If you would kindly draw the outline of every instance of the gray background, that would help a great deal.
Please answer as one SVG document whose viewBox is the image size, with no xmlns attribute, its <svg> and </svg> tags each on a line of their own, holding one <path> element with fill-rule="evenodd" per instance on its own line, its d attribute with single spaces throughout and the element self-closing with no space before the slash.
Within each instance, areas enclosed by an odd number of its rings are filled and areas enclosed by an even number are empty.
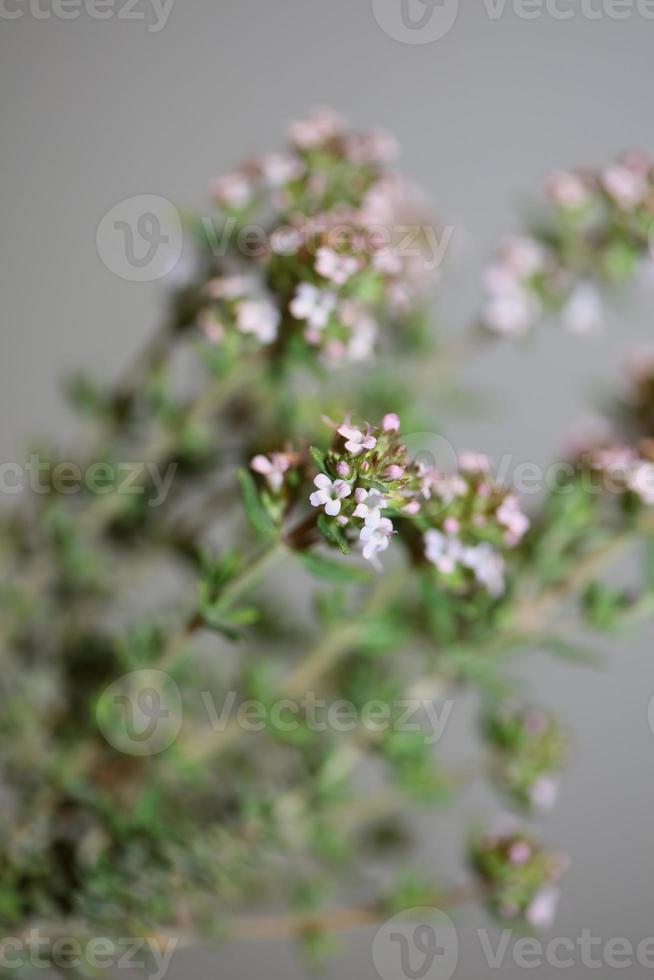
<svg viewBox="0 0 654 980">
<path fill-rule="evenodd" d="M 27 435 L 37 429 L 65 439 L 74 429 L 57 391 L 61 373 L 80 363 L 110 378 L 127 362 L 155 322 L 164 297 L 160 284 L 128 283 L 110 273 L 97 256 L 94 231 L 111 205 L 134 194 L 153 193 L 202 208 L 209 179 L 250 152 L 276 147 L 284 124 L 316 104 L 333 104 L 362 126 L 379 123 L 395 131 L 403 147 L 403 169 L 427 188 L 441 217 L 457 226 L 444 308 L 453 331 L 476 306 L 479 270 L 496 236 L 515 222 L 516 202 L 552 168 L 581 162 L 600 163 L 621 149 L 639 145 L 652 151 L 651 95 L 654 23 L 631 11 L 631 18 L 589 20 L 578 13 L 573 19 L 520 19 L 509 7 L 500 19 L 489 19 L 482 3 L 467 0 L 451 33 L 432 44 L 403 44 L 381 31 L 368 0 L 232 0 L 176 0 L 167 26 L 158 33 L 148 32 L 147 20 L 37 19 L 27 9 L 19 20 L 0 20 L 0 99 L 2 103 L 2 185 L 0 294 L 3 300 L 0 459 L 20 459 Z M 575 731 L 576 752 L 559 805 L 543 826 L 543 835 L 573 855 L 555 934 L 576 938 L 585 926 L 604 940 L 621 935 L 635 941 L 654 934 L 654 851 L 651 832 L 654 797 L 654 739 L 647 725 L 647 705 L 654 688 L 651 655 L 651 628 L 606 643 L 605 669 L 592 672 L 531 657 L 525 671 L 538 696 L 558 709 Z M 450 430 L 460 444 L 543 463 L 555 454 L 595 385 L 611 385 L 628 342 L 648 338 L 647 300 L 613 315 L 602 338 L 587 343 L 548 330 L 528 352 L 502 346 L 470 367 L 466 376 L 498 392 L 492 413 L 457 423 Z M 173 975 L 290 978 L 303 975 L 287 945 L 267 944 L 179 954 Z M 456 866 L 460 815 L 419 823 L 425 867 Z M 330 967 L 331 977 L 375 978 L 370 955 L 371 931 L 346 937 L 342 955 Z M 459 977 L 495 975 L 484 964 L 473 930 L 486 921 L 474 908 L 462 915 Z M 465 758 L 469 714 L 467 705 L 458 705 L 448 736 Z M 462 803 L 464 817 L 488 798 L 473 792 Z M 501 975 L 512 978 L 525 972 L 506 964 Z M 635 966 L 629 976 L 647 976 L 652 972 Z M 552 974 L 545 968 L 530 971 L 535 978 Z M 566 974 L 586 974 L 580 964 Z"/>
</svg>

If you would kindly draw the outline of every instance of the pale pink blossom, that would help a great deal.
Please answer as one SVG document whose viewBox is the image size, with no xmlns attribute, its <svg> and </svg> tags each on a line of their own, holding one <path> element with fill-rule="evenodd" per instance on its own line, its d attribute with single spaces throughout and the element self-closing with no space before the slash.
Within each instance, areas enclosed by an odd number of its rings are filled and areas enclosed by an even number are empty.
<svg viewBox="0 0 654 980">
<path fill-rule="evenodd" d="M 384 432 L 398 432 L 400 428 L 400 421 L 399 416 L 395 413 L 387 413 L 382 420 L 382 428 Z"/>
<path fill-rule="evenodd" d="M 502 503 L 497 509 L 496 514 L 497 520 L 507 529 L 507 542 L 512 545 L 517 544 L 522 538 L 529 527 L 529 520 L 522 511 L 518 499 L 513 494 L 509 494 L 505 498 Z"/>
<path fill-rule="evenodd" d="M 337 285 L 342 285 L 361 268 L 361 259 L 351 255 L 343 255 L 328 247 L 322 246 L 317 249 L 315 266 L 317 273 Z"/>
<path fill-rule="evenodd" d="M 361 518 L 365 520 L 373 516 L 377 519 L 381 517 L 381 511 L 386 505 L 388 501 L 386 497 L 377 491 L 373 490 L 369 491 L 363 488 L 357 488 L 355 491 L 355 499 L 357 504 L 352 516 Z"/>
<path fill-rule="evenodd" d="M 604 169 L 601 178 L 604 189 L 620 208 L 627 210 L 631 210 L 643 201 L 648 191 L 648 183 L 642 174 L 622 164 L 614 164 Z"/>
<path fill-rule="evenodd" d="M 397 157 L 399 150 L 398 144 L 394 136 L 385 130 L 378 129 L 359 134 L 355 133 L 348 136 L 346 152 L 348 157 L 352 162 L 360 164 L 375 163 L 389 163 Z"/>
<path fill-rule="evenodd" d="M 370 434 L 369 428 L 365 432 L 355 427 L 348 424 L 344 423 L 336 431 L 346 439 L 345 447 L 351 454 L 356 456 L 361 454 L 362 452 L 374 449 L 377 443 L 376 438 Z"/>
<path fill-rule="evenodd" d="M 590 283 L 582 281 L 575 285 L 563 308 L 561 315 L 563 326 L 572 332 L 581 335 L 591 333 L 600 327 L 603 321 L 603 308 L 601 299 L 598 290 Z"/>
<path fill-rule="evenodd" d="M 263 344 L 273 343 L 276 339 L 280 318 L 279 310 L 268 300 L 244 300 L 238 304 L 236 312 L 237 327 L 240 332 L 256 336 Z"/>
<path fill-rule="evenodd" d="M 237 171 L 217 177 L 211 184 L 210 191 L 211 198 L 225 206 L 235 208 L 243 208 L 249 204 L 253 196 L 253 188 L 250 180 L 242 173 Z"/>
<path fill-rule="evenodd" d="M 381 564 L 376 556 L 388 548 L 393 530 L 392 522 L 387 518 L 380 517 L 376 511 L 367 517 L 364 527 L 360 530 L 360 541 L 362 545 L 362 552 L 364 559 L 370 561 L 377 570 L 381 569 Z"/>
<path fill-rule="evenodd" d="M 310 149 L 320 145 L 341 134 L 345 128 L 346 123 L 343 117 L 333 109 L 327 108 L 321 108 L 313 112 L 307 119 L 293 122 L 288 128 L 287 135 L 292 144 L 301 149 Z"/>
<path fill-rule="evenodd" d="M 508 857 L 511 864 L 516 865 L 522 865 L 529 861 L 532 855 L 531 846 L 526 841 L 518 840 L 511 845 L 508 852 Z"/>
<path fill-rule="evenodd" d="M 455 571 L 457 565 L 462 559 L 464 551 L 461 541 L 456 537 L 444 534 L 436 529 L 430 529 L 424 534 L 425 557 L 431 563 L 443 574 L 450 574 Z"/>
<path fill-rule="evenodd" d="M 562 171 L 551 174 L 545 181 L 545 192 L 548 198 L 561 207 L 568 209 L 576 209 L 581 207 L 589 201 L 589 191 L 582 177 L 575 173 Z"/>
<path fill-rule="evenodd" d="M 306 321 L 311 331 L 320 331 L 326 324 L 336 304 L 336 296 L 330 291 L 321 289 L 310 283 L 301 283 L 297 286 L 295 294 L 289 305 L 290 312 L 294 318 Z"/>
<path fill-rule="evenodd" d="M 272 489 L 275 493 L 279 492 L 283 483 L 284 476 L 291 464 L 290 456 L 286 453 L 274 452 L 268 455 L 258 454 L 250 461 L 250 468 L 254 471 L 264 476 Z"/>
<path fill-rule="evenodd" d="M 216 344 L 221 342 L 224 336 L 224 326 L 212 310 L 206 309 L 200 312 L 198 316 L 198 322 L 206 338 L 212 343 Z"/>
<path fill-rule="evenodd" d="M 527 236 L 515 235 L 505 237 L 499 248 L 499 261 L 509 269 L 521 281 L 529 278 L 542 269 L 545 263 L 546 255 L 544 248 L 539 242 Z"/>
<path fill-rule="evenodd" d="M 482 312 L 482 320 L 488 328 L 503 336 L 514 337 L 523 335 L 535 324 L 541 313 L 541 304 L 535 295 L 528 290 L 521 287 L 516 287 L 512 289 L 498 293 L 489 297 L 484 305 Z"/>
<path fill-rule="evenodd" d="M 341 500 L 351 494 L 351 488 L 348 483 L 340 479 L 332 481 L 325 473 L 319 473 L 314 480 L 314 484 L 318 489 L 310 495 L 310 502 L 312 506 L 319 507 L 324 506 L 325 513 L 331 516 L 335 516 L 339 514 L 341 509 Z"/>
<path fill-rule="evenodd" d="M 538 891 L 526 909 L 525 917 L 528 923 L 533 927 L 539 929 L 547 929 L 551 928 L 555 920 L 556 912 L 560 896 L 560 890 L 553 887 L 545 887 Z"/>
<path fill-rule="evenodd" d="M 639 461 L 633 468 L 628 478 L 628 486 L 633 492 L 637 494 L 643 503 L 648 506 L 654 505 L 654 463 L 647 461 Z"/>
<path fill-rule="evenodd" d="M 529 799 L 532 806 L 537 810 L 543 812 L 551 810 L 556 802 L 558 796 L 559 786 L 559 781 L 555 776 L 544 775 L 537 778 L 529 790 Z"/>
<path fill-rule="evenodd" d="M 304 164 L 295 156 L 288 154 L 269 154 L 260 159 L 259 165 L 262 174 L 269 187 L 279 187 L 300 177 L 304 171 Z"/>
<path fill-rule="evenodd" d="M 462 472 L 474 474 L 485 473 L 490 473 L 490 461 L 487 455 L 470 451 L 462 451 L 458 456 L 457 460 L 459 469 Z"/>
</svg>

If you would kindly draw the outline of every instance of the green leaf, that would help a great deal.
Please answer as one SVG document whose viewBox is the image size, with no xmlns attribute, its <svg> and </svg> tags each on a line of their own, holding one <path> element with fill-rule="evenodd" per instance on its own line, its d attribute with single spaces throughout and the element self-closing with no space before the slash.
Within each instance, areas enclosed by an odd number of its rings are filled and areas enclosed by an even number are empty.
<svg viewBox="0 0 654 980">
<path fill-rule="evenodd" d="M 326 515 L 322 513 L 318 516 L 317 523 L 318 528 L 328 542 L 335 545 L 340 548 L 341 552 L 346 555 L 349 554 L 349 547 L 344 534 L 340 526 Z"/>
<path fill-rule="evenodd" d="M 544 650 L 563 660 L 573 663 L 591 665 L 597 665 L 601 658 L 597 651 L 587 646 L 553 635 L 539 636 L 535 642 Z"/>
<path fill-rule="evenodd" d="M 366 569 L 312 552 L 308 552 L 301 555 L 302 563 L 309 573 L 316 577 L 339 583 L 356 583 L 369 582 L 371 578 L 370 572 Z"/>
<path fill-rule="evenodd" d="M 251 475 L 246 470 L 238 469 L 238 476 L 247 518 L 252 528 L 259 534 L 264 537 L 270 538 L 276 536 L 277 528 L 269 513 L 262 504 L 257 487 Z"/>
<path fill-rule="evenodd" d="M 322 451 L 315 447 L 309 447 L 309 452 L 317 468 L 323 473 L 327 474 L 327 471 L 325 461 L 325 455 Z"/>
</svg>

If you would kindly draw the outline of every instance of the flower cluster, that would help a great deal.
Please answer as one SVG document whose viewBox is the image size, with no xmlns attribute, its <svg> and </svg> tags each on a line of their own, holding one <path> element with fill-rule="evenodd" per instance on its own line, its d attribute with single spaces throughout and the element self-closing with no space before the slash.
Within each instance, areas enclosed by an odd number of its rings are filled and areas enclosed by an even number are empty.
<svg viewBox="0 0 654 980">
<path fill-rule="evenodd" d="M 650 254 L 650 231 L 654 213 L 654 161 L 642 152 L 628 153 L 600 171 L 576 171 L 555 173 L 545 180 L 545 194 L 548 210 L 541 229 L 532 236 L 517 236 L 505 239 L 499 246 L 495 259 L 486 271 L 484 283 L 486 294 L 482 315 L 483 324 L 493 332 L 512 337 L 524 335 L 548 312 L 556 312 L 565 328 L 577 333 L 587 333 L 602 323 L 602 303 L 597 287 L 603 283 L 620 283 L 635 276 L 640 269 L 649 274 L 654 267 Z"/>
<path fill-rule="evenodd" d="M 487 889 L 487 902 L 491 911 L 501 919 L 510 922 L 521 920 L 534 929 L 549 929 L 553 925 L 559 898 L 559 891 L 556 884 L 569 865 L 565 856 L 548 852 L 522 832 L 510 834 L 485 836 L 473 842 L 471 849 L 471 863 Z"/>
<path fill-rule="evenodd" d="M 602 492 L 616 499 L 629 510 L 639 506 L 654 507 L 654 440 L 644 439 L 631 446 L 617 442 L 601 443 L 583 450 L 576 460 L 577 478 L 582 480 L 585 486 L 595 492 Z"/>
<path fill-rule="evenodd" d="M 559 773 L 565 763 L 567 751 L 566 740 L 556 720 L 538 708 L 518 708 L 509 704 L 503 704 L 484 718 L 484 735 L 496 754 L 495 774 L 498 785 L 519 806 L 538 811 L 548 811 L 554 804 L 558 795 Z"/>
<path fill-rule="evenodd" d="M 434 275 L 433 248 L 434 228 L 420 195 L 387 165 L 397 152 L 393 138 L 380 131 L 353 132 L 336 112 L 321 109 L 306 120 L 290 126 L 286 152 L 245 162 L 240 169 L 217 179 L 212 186 L 212 197 L 226 215 L 243 222 L 258 220 L 264 237 L 254 263 L 266 286 L 279 299 L 284 339 L 295 348 L 319 350 L 328 361 L 360 361 L 371 355 L 381 319 L 401 319 L 419 305 Z M 265 344 L 279 325 L 279 317 L 273 328 L 264 315 L 264 325 L 251 330 Z M 261 310 L 246 315 L 247 323 L 260 323 Z M 221 332 L 212 326 L 210 336 L 219 340 Z"/>
<path fill-rule="evenodd" d="M 395 413 L 387 413 L 378 427 L 352 425 L 349 418 L 335 428 L 334 447 L 318 459 L 322 470 L 314 478 L 315 489 L 309 496 L 309 505 L 319 509 L 318 527 L 329 542 L 339 544 L 345 551 L 348 540 L 356 539 L 364 557 L 379 569 L 379 555 L 388 548 L 394 528 L 390 515 L 410 512 L 416 485 L 416 474 L 408 459 L 406 448 L 397 441 L 401 421 Z"/>
<path fill-rule="evenodd" d="M 505 553 L 517 547 L 529 526 L 529 520 L 522 511 L 517 497 L 491 477 L 489 459 L 479 454 L 465 453 L 459 456 L 457 473 L 453 475 L 444 474 L 436 469 L 420 466 L 421 496 L 424 500 L 419 520 L 424 530 L 424 551 L 426 559 L 435 567 L 440 581 L 453 591 L 464 592 L 477 585 L 483 587 L 493 598 L 502 595 L 505 588 Z"/>
<path fill-rule="evenodd" d="M 356 424 L 348 417 L 340 424 L 330 423 L 334 432 L 333 444 L 325 454 L 314 449 L 312 455 L 319 468 L 308 496 L 309 505 L 318 510 L 317 527 L 325 539 L 345 551 L 356 542 L 364 558 L 380 569 L 379 555 L 387 549 L 396 531 L 418 564 L 433 566 L 440 585 L 457 594 L 468 593 L 480 588 L 496 599 L 505 591 L 505 554 L 518 546 L 529 525 L 516 496 L 492 479 L 488 458 L 470 452 L 459 455 L 457 473 L 447 474 L 421 460 L 410 460 L 407 449 L 399 440 L 400 421 L 396 413 L 387 413 L 378 426 Z M 250 467 L 263 476 L 276 494 L 281 492 L 291 456 L 287 453 L 275 453 L 253 459 Z"/>
<path fill-rule="evenodd" d="M 205 303 L 198 316 L 198 322 L 207 340 L 214 344 L 218 344 L 225 340 L 227 332 L 253 337 L 260 344 L 266 345 L 271 344 L 277 339 L 279 325 L 281 318 L 279 310 L 271 300 L 256 294 L 256 284 L 249 277 L 237 274 L 212 277 L 204 287 L 203 291 Z"/>
</svg>

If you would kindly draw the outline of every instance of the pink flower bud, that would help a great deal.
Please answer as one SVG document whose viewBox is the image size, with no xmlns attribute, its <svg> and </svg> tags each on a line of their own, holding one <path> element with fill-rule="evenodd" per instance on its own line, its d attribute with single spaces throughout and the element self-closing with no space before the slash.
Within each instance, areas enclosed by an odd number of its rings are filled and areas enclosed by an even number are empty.
<svg viewBox="0 0 654 980">
<path fill-rule="evenodd" d="M 456 518 L 452 517 L 447 517 L 444 522 L 443 526 L 446 533 L 449 534 L 457 534 L 460 528 L 460 523 Z"/>
<path fill-rule="evenodd" d="M 345 478 L 350 475 L 350 468 L 347 462 L 342 460 L 337 463 L 337 472 L 340 477 Z"/>
<path fill-rule="evenodd" d="M 385 471 L 385 475 L 388 479 L 393 480 L 397 480 L 401 479 L 404 475 L 405 471 L 404 467 L 396 464 L 392 464 L 387 467 Z"/>
<path fill-rule="evenodd" d="M 420 504 L 418 500 L 413 500 L 408 503 L 402 508 L 404 513 L 408 514 L 409 516 L 413 516 L 420 512 Z"/>
<path fill-rule="evenodd" d="M 384 432 L 395 432 L 399 431 L 400 425 L 400 420 L 397 414 L 393 413 L 388 413 L 383 417 L 382 424 L 382 428 Z"/>
</svg>

